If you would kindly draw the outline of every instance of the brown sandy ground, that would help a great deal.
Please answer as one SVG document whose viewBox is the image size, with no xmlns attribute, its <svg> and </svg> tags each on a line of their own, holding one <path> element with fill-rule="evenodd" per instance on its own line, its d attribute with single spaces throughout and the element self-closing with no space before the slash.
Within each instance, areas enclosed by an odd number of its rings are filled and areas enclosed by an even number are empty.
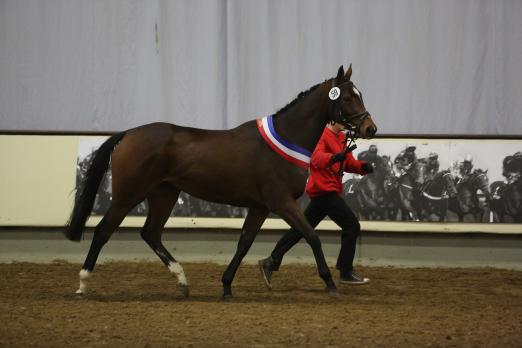
<svg viewBox="0 0 522 348">
<path fill-rule="evenodd" d="M 185 299 L 176 289 L 174 280 L 160 262 L 152 263 L 115 262 L 98 265 L 89 284 L 90 293 L 82 298 L 73 294 L 78 285 L 77 274 L 81 265 L 62 262 L 48 264 L 17 263 L 0 265 L 0 347 L 96 347 L 105 346 L 128 347 L 317 347 L 522 347 L 522 272 L 490 269 L 429 269 L 359 268 L 360 272 L 373 280 L 366 286 L 340 286 L 340 297 L 332 298 L 327 295 L 313 265 L 284 265 L 274 277 L 274 289 L 269 291 L 265 288 L 256 265 L 242 265 L 236 277 L 234 299 L 223 302 L 220 278 L 226 266 L 213 264 L 184 264 L 191 288 L 191 296 Z"/>
</svg>

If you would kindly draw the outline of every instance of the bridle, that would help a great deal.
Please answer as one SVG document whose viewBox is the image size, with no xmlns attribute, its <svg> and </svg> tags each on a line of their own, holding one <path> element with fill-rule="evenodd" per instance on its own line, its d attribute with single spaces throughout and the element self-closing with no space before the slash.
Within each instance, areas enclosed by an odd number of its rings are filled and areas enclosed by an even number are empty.
<svg viewBox="0 0 522 348">
<path fill-rule="evenodd" d="M 351 132 L 355 132 L 358 126 L 360 126 L 365 119 L 370 116 L 370 113 L 366 110 L 362 112 L 348 115 L 343 115 L 341 109 L 338 105 L 339 98 L 332 100 L 332 108 L 338 107 L 338 119 L 341 123 L 345 125 L 347 129 Z M 332 82 L 332 88 L 336 87 L 340 89 L 340 87 L 344 85 L 348 85 L 348 87 L 355 88 L 353 81 L 348 81 L 344 82 L 337 86 L 335 86 L 335 79 Z M 364 102 L 361 94 L 359 95 L 364 106 Z M 357 124 L 353 124 L 353 121 L 358 121 Z M 335 110 L 331 113 L 335 114 Z"/>
<path fill-rule="evenodd" d="M 332 86 L 330 92 L 331 93 L 336 87 L 338 95 L 333 99 L 330 93 L 331 104 L 330 104 L 332 109 L 331 114 L 332 115 L 336 114 L 335 108 L 337 107 L 339 113 L 338 120 L 332 119 L 336 122 L 342 123 L 346 128 L 345 151 L 351 152 L 357 147 L 355 143 L 357 136 L 357 129 L 368 116 L 371 114 L 366 110 L 362 112 L 348 115 L 343 115 L 338 103 L 340 98 L 340 86 L 346 85 L 358 91 L 352 81 L 346 81 L 335 87 L 335 78 L 332 82 Z M 340 163 L 339 169 L 337 175 L 343 177 L 344 159 Z M 360 92 L 358 94 L 364 106 L 364 102 L 360 93 Z M 356 125 L 352 121 L 358 121 Z"/>
</svg>

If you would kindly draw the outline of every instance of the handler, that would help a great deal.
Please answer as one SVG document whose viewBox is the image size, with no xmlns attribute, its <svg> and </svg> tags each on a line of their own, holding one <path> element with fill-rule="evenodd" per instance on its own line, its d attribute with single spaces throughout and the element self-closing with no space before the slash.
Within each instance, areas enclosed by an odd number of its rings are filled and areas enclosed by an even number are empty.
<svg viewBox="0 0 522 348">
<path fill-rule="evenodd" d="M 343 131 L 346 127 L 339 123 L 332 122 L 327 125 L 311 157 L 310 174 L 306 187 L 306 191 L 311 200 L 304 213 L 310 225 L 314 228 L 328 215 L 342 230 L 341 237 L 341 249 L 337 261 L 336 267 L 340 272 L 340 284 L 365 284 L 369 282 L 368 278 L 362 277 L 353 271 L 353 262 L 355 254 L 357 237 L 360 233 L 360 225 L 357 218 L 342 198 L 342 175 L 341 164 L 344 171 L 364 175 L 373 172 L 373 166 L 369 163 L 355 159 L 350 151 L 345 148 L 346 136 Z M 296 229 L 290 229 L 279 241 L 269 257 L 258 261 L 266 286 L 271 289 L 272 285 L 271 281 L 272 273 L 278 270 L 285 253 L 298 243 L 302 236 Z"/>
</svg>

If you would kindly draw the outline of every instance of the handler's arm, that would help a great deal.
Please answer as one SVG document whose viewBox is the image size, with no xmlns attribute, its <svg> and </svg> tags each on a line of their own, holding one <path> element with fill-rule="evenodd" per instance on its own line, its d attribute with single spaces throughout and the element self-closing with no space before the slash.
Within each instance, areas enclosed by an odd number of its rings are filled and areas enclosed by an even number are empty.
<svg viewBox="0 0 522 348">
<path fill-rule="evenodd" d="M 363 170 L 362 165 L 367 162 L 360 160 L 356 160 L 351 152 L 349 152 L 346 157 L 344 164 L 344 171 L 347 172 L 363 175 L 367 174 L 367 172 Z"/>
<path fill-rule="evenodd" d="M 323 169 L 326 168 L 332 164 L 331 159 L 334 154 L 330 152 L 325 143 L 322 139 L 321 139 L 317 145 L 312 155 L 311 160 L 311 165 L 315 167 L 315 168 L 319 168 Z"/>
</svg>

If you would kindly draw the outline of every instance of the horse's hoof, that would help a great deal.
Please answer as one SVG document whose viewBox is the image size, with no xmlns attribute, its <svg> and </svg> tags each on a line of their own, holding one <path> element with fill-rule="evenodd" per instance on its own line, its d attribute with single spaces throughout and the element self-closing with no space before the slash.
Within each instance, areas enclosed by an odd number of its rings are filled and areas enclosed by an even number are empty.
<svg viewBox="0 0 522 348">
<path fill-rule="evenodd" d="M 77 290 L 76 290 L 75 294 L 79 296 L 82 296 L 86 293 L 80 289 L 79 289 Z"/>
<path fill-rule="evenodd" d="M 325 289 L 329 296 L 336 297 L 340 296 L 339 295 L 337 288 L 337 287 L 333 286 L 335 287 L 326 287 L 326 289 Z"/>
<path fill-rule="evenodd" d="M 189 288 L 188 284 L 177 283 L 177 287 L 180 291 L 185 297 L 189 297 Z"/>
<path fill-rule="evenodd" d="M 223 287 L 223 298 L 224 300 L 228 300 L 233 298 L 231 287 L 229 284 L 224 284 Z"/>
</svg>

